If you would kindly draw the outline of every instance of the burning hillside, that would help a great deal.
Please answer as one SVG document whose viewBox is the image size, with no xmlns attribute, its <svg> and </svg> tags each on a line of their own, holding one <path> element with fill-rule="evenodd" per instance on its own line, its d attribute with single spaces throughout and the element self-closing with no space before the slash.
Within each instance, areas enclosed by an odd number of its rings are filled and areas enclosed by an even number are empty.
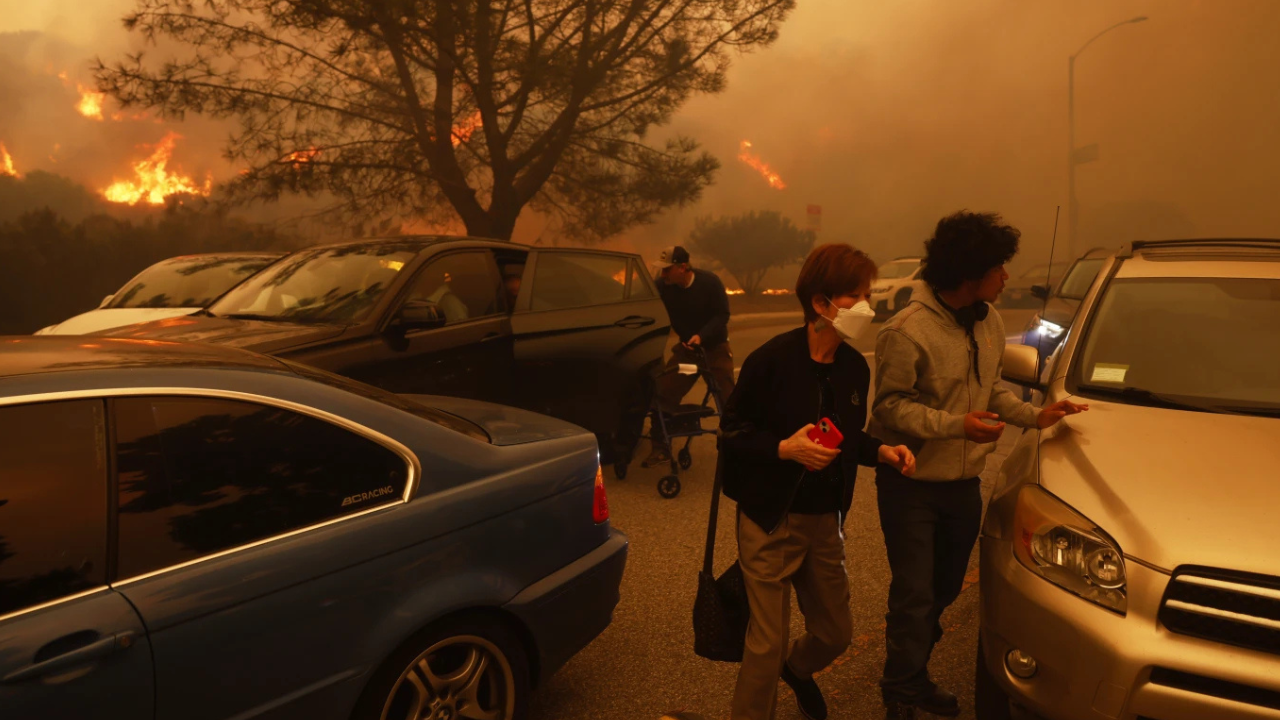
<svg viewBox="0 0 1280 720">
<path fill-rule="evenodd" d="M 786 184 L 777 172 L 776 172 L 756 154 L 752 150 L 753 144 L 744 139 L 740 144 L 739 160 L 758 172 L 772 188 L 781 190 L 786 188 Z"/>
<path fill-rule="evenodd" d="M 202 187 L 191 178 L 168 170 L 167 166 L 177 141 L 182 136 L 170 131 L 154 148 L 152 155 L 133 164 L 135 179 L 116 181 L 101 192 L 108 201 L 133 205 L 143 202 L 154 205 L 162 205 L 167 197 L 178 194 L 208 196 L 212 189 L 212 178 L 208 177 Z"/>
<path fill-rule="evenodd" d="M 12 158 L 4 144 L 0 142 L 0 176 L 6 176 L 17 177 L 19 176 L 17 172 Z"/>
</svg>

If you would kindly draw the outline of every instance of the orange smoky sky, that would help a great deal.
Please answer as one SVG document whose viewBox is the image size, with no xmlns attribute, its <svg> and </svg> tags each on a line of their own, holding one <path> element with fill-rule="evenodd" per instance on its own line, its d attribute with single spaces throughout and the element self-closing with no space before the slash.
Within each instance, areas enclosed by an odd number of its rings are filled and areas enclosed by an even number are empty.
<svg viewBox="0 0 1280 720">
<path fill-rule="evenodd" d="M 652 225 L 631 230 L 612 244 L 646 251 L 686 239 L 696 216 L 776 209 L 803 226 L 808 205 L 822 206 L 820 241 L 853 242 L 879 259 L 918 251 L 938 217 L 961 208 L 998 211 L 1023 231 L 1024 250 L 1015 267 L 1041 262 L 1047 254 L 1056 205 L 1064 206 L 1058 249 L 1063 253 L 1067 194 L 1067 58 L 1099 30 L 1141 14 L 1150 20 L 1116 29 L 1092 44 L 1075 65 L 1075 109 L 1077 146 L 1097 145 L 1098 159 L 1077 167 L 1081 249 L 1134 237 L 1181 235 L 1280 236 L 1280 204 L 1271 199 L 1280 162 L 1280 42 L 1280 1 L 1261 0 L 801 0 L 772 47 L 735 58 L 725 93 L 692 99 L 651 141 L 676 132 L 698 138 L 723 164 L 714 184 L 694 206 L 666 212 Z M 128 0 L 57 0 L 41 3 L 0 0 L 0 30 L 41 30 L 87 49 L 85 63 L 96 53 L 109 59 L 138 46 L 117 21 L 134 4 Z M 190 148 L 216 158 L 223 132 L 203 133 L 178 125 Z M 787 187 L 771 188 L 758 171 L 738 160 L 745 139 Z M 0 134 L 25 170 L 19 132 L 0 119 Z M 544 219 L 526 215 L 516 237 L 530 241 L 544 229 Z"/>
</svg>

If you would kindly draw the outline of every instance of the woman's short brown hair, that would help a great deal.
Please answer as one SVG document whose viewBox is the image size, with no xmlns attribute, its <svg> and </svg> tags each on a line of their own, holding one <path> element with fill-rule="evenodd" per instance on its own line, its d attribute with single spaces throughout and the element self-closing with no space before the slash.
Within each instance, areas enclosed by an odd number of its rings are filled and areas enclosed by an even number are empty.
<svg viewBox="0 0 1280 720">
<path fill-rule="evenodd" d="M 804 263 L 797 279 L 796 292 L 807 323 L 816 320 L 818 316 L 813 307 L 813 299 L 820 296 L 826 299 L 854 292 L 876 279 L 878 272 L 876 265 L 866 254 L 847 244 L 825 244 L 814 249 Z"/>
</svg>

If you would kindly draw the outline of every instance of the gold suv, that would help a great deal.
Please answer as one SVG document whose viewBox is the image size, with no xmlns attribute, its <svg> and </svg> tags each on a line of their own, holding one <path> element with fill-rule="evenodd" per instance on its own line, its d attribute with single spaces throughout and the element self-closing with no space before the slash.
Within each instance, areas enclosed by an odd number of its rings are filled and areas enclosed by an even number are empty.
<svg viewBox="0 0 1280 720">
<path fill-rule="evenodd" d="M 1010 345 L 1004 357 L 1004 379 L 1045 392 L 1047 403 L 1069 397 L 1092 406 L 1089 412 L 1068 418 L 1050 430 L 1024 433 L 1003 466 L 986 518 L 981 539 L 981 626 L 977 668 L 976 707 L 978 719 L 1039 718 L 1050 720 L 1280 720 L 1280 240 L 1198 240 L 1130 243 L 1108 259 L 1078 311 L 1065 342 L 1051 358 L 1043 386 L 1035 347 Z"/>
</svg>

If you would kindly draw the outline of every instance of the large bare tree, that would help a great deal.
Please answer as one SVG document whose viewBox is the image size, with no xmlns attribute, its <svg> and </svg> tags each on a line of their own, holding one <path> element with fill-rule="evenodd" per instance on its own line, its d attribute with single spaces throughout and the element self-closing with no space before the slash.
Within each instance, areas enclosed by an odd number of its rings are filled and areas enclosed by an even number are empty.
<svg viewBox="0 0 1280 720">
<path fill-rule="evenodd" d="M 126 105 L 157 109 L 169 118 L 194 113 L 239 120 L 226 148 L 227 159 L 247 168 L 227 186 L 232 200 L 273 200 L 285 192 L 326 193 L 341 200 L 333 209 L 361 217 L 460 218 L 471 235 L 509 239 L 521 210 L 528 206 L 559 220 L 563 232 L 584 240 L 604 237 L 698 198 L 719 165 L 686 136 L 650 145 L 645 135 L 664 122 L 692 95 L 723 90 L 731 53 L 771 44 L 795 0 L 141 0 L 124 24 L 172 55 L 158 63 L 140 53 L 97 68 L 98 85 Z"/>
</svg>

